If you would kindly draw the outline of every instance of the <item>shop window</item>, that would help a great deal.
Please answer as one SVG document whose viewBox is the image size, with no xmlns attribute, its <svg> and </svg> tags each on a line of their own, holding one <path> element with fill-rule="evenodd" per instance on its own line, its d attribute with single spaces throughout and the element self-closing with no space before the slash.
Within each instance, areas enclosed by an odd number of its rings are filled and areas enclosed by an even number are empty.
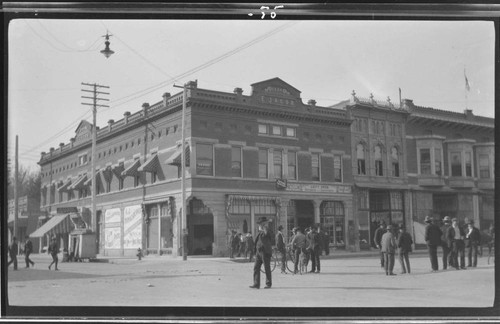
<svg viewBox="0 0 500 324">
<path fill-rule="evenodd" d="M 462 176 L 462 168 L 461 153 L 459 152 L 453 152 L 450 154 L 451 160 L 451 176 L 458 176 L 458 177 Z"/>
<path fill-rule="evenodd" d="M 232 147 L 231 150 L 231 156 L 232 160 L 231 163 L 231 167 L 232 177 L 241 177 L 242 163 L 242 151 L 241 147 Z"/>
<path fill-rule="evenodd" d="M 259 178 L 268 178 L 268 150 L 266 149 L 261 149 L 263 148 L 259 149 Z"/>
<path fill-rule="evenodd" d="M 358 193 L 358 197 L 359 207 L 360 210 L 369 210 L 369 191 L 366 189 L 360 189 Z"/>
<path fill-rule="evenodd" d="M 312 172 L 312 181 L 320 181 L 320 157 L 319 153 L 313 153 L 312 155 L 311 153 Z"/>
<path fill-rule="evenodd" d="M 282 165 L 282 152 L 281 150 L 277 150 L 275 149 L 273 153 L 273 158 L 274 176 L 275 178 L 279 178 L 279 179 L 283 178 Z"/>
<path fill-rule="evenodd" d="M 321 226 L 323 231 L 327 232 L 330 240 L 330 244 L 337 247 L 345 247 L 345 217 L 344 206 L 342 202 L 336 201 L 325 201 L 321 203 L 320 212 L 320 220 Z"/>
<path fill-rule="evenodd" d="M 356 148 L 357 164 L 357 174 L 360 175 L 366 175 L 365 162 L 365 150 L 363 144 L 359 143 L 361 144 L 357 144 Z"/>
<path fill-rule="evenodd" d="M 376 176 L 383 176 L 383 165 L 382 156 L 381 152 L 382 152 L 381 148 L 378 144 L 377 146 L 375 146 L 374 154 L 375 164 L 375 172 Z"/>
<path fill-rule="evenodd" d="M 479 178 L 484 179 L 490 179 L 490 164 L 489 155 L 485 154 L 480 154 L 479 157 Z"/>
<path fill-rule="evenodd" d="M 394 177 L 398 177 L 400 176 L 399 169 L 399 157 L 398 150 L 396 147 L 392 147 L 394 148 L 391 148 L 391 156 L 392 172 L 392 176 Z"/>
<path fill-rule="evenodd" d="M 213 176 L 213 145 L 209 144 L 205 144 L 197 143 L 196 146 L 196 174 L 201 175 Z"/>
<path fill-rule="evenodd" d="M 288 179 L 292 179 L 293 180 L 297 179 L 297 177 L 296 170 L 297 172 L 296 163 L 297 163 L 296 158 L 296 152 L 290 151 L 287 152 L 288 164 Z"/>
<path fill-rule="evenodd" d="M 334 155 L 334 160 L 333 158 L 334 166 L 334 181 L 337 182 L 342 182 L 342 156 L 340 155 Z"/>
</svg>

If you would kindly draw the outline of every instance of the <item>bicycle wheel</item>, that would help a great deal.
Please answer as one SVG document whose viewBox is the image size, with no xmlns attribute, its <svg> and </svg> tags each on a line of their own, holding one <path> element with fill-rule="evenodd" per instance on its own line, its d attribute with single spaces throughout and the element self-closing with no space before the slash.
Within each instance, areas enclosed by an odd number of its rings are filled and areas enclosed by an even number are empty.
<svg viewBox="0 0 500 324">
<path fill-rule="evenodd" d="M 287 268 L 289 272 L 293 273 L 294 271 L 295 264 L 294 260 L 294 256 L 292 252 L 291 254 L 291 251 L 288 251 L 287 254 L 286 264 L 286 268 Z"/>
<path fill-rule="evenodd" d="M 270 262 L 270 266 L 271 272 L 276 268 L 277 260 L 278 260 L 276 256 L 275 252 L 273 252 Z M 263 273 L 265 273 L 265 267 L 261 267 L 260 271 Z"/>
</svg>

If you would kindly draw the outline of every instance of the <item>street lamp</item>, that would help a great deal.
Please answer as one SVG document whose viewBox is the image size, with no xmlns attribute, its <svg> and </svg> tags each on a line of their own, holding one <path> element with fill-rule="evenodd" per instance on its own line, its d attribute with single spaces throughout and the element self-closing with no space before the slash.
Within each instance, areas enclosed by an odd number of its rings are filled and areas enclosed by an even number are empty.
<svg viewBox="0 0 500 324">
<path fill-rule="evenodd" d="M 106 46 L 104 50 L 100 51 L 106 58 L 109 58 L 113 53 L 114 55 L 114 51 L 112 51 L 109 47 L 110 44 L 109 40 L 109 36 L 113 36 L 111 35 L 109 35 L 107 31 L 107 34 L 102 36 L 103 38 L 104 36 L 106 40 L 105 42 L 105 46 Z"/>
</svg>

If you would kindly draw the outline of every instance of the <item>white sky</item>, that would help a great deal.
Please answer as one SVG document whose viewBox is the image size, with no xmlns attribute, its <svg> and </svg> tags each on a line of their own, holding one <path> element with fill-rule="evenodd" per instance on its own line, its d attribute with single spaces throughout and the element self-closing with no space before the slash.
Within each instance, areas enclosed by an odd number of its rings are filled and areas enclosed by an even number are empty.
<svg viewBox="0 0 500 324">
<path fill-rule="evenodd" d="M 58 148 L 60 142 L 68 143 L 82 119 L 92 122 L 90 106 L 82 105 L 81 83 L 95 83 L 110 86 L 110 108 L 98 108 L 97 126 L 104 127 L 109 119 L 120 120 L 125 111 L 137 112 L 145 101 L 151 104 L 160 101 L 163 92 L 178 93 L 180 89 L 172 87 L 196 79 L 200 88 L 231 92 L 236 87 L 241 87 L 246 95 L 250 95 L 252 83 L 278 77 L 301 91 L 303 103 L 314 98 L 319 106 L 328 106 L 349 98 L 353 89 L 359 97 L 368 98 L 371 92 L 378 100 L 384 100 L 389 96 L 394 103 L 400 101 L 398 88 L 402 88 L 402 97 L 412 99 L 416 105 L 461 112 L 466 108 L 464 67 L 471 87 L 466 104 L 477 115 L 494 117 L 494 26 L 492 22 L 476 21 L 352 21 L 210 20 L 23 20 L 11 21 L 8 37 L 9 52 L 8 109 L 9 157 L 14 155 L 15 135 L 19 135 L 19 163 L 37 171 L 41 151 L 48 152 L 50 147 Z M 106 30 L 112 34 L 110 47 L 116 53 L 107 59 L 98 51 L 103 49 Z M 242 46 L 254 40 L 251 46 Z"/>
</svg>

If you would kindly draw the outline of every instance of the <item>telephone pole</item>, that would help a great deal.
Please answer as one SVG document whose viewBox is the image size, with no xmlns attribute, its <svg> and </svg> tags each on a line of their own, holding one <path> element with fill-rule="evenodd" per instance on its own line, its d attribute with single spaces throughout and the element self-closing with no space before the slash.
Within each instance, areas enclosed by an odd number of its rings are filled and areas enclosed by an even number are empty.
<svg viewBox="0 0 500 324">
<path fill-rule="evenodd" d="M 18 194 L 19 186 L 18 179 L 19 175 L 18 168 L 18 135 L 16 135 L 15 150 L 14 183 L 14 218 L 13 233 L 12 237 L 16 237 L 19 241 L 18 232 L 18 223 L 19 203 L 19 199 Z"/>
<path fill-rule="evenodd" d="M 107 105 L 97 104 L 98 100 L 109 101 L 109 99 L 99 97 L 99 95 L 110 95 L 106 92 L 97 91 L 100 89 L 104 88 L 109 90 L 109 86 L 99 85 L 95 83 L 93 84 L 85 83 L 81 83 L 82 85 L 90 88 L 92 90 L 86 89 L 80 89 L 84 92 L 89 92 L 93 94 L 93 97 L 83 96 L 80 98 L 91 99 L 93 103 L 81 103 L 84 105 L 92 106 L 93 118 L 92 141 L 91 164 L 91 183 L 92 187 L 91 192 L 92 214 L 91 215 L 91 228 L 94 233 L 96 230 L 96 190 L 97 186 L 95 164 L 96 143 L 97 135 L 96 117 L 97 111 L 97 107 L 110 107 Z"/>
</svg>

